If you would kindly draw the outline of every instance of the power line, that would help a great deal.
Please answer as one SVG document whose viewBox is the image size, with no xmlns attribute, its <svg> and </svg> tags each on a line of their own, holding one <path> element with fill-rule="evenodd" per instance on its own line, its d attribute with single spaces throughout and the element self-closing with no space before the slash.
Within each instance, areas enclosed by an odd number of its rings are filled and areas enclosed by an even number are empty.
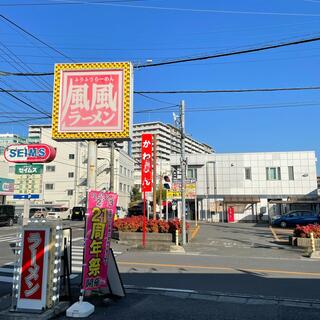
<svg viewBox="0 0 320 320">
<path fill-rule="evenodd" d="M 10 124 L 15 123 L 26 122 L 33 121 L 37 120 L 48 119 L 48 117 L 38 117 L 36 118 L 32 117 L 30 118 L 20 119 L 20 120 L 4 121 L 0 122 L 0 124 Z"/>
<path fill-rule="evenodd" d="M 0 4 L 0 7 L 9 7 L 28 6 L 49 6 L 68 5 L 97 5 L 107 3 L 117 3 L 128 2 L 132 2 L 147 1 L 145 0 L 110 0 L 106 1 L 96 1 L 92 2 L 84 1 L 79 1 L 69 2 L 71 1 L 65 2 L 61 1 L 57 2 L 53 2 L 33 3 L 12 3 Z"/>
<path fill-rule="evenodd" d="M 57 53 L 65 58 L 74 62 L 75 62 L 74 60 L 63 53 L 52 46 L 48 44 L 36 36 L 29 32 L 25 29 L 21 27 L 17 24 L 11 20 L 5 17 L 4 15 L 0 14 L 0 17 L 9 23 L 17 28 L 31 37 L 44 45 Z"/>
<path fill-rule="evenodd" d="M 190 108 L 190 107 L 185 110 L 185 112 L 189 113 L 190 112 L 208 112 L 231 111 L 251 110 L 268 109 L 290 108 L 305 107 L 313 107 L 315 106 L 320 107 L 320 103 L 318 102 L 301 102 L 299 103 L 278 104 L 264 105 L 253 105 L 231 106 L 223 106 L 211 108 L 199 107 Z M 151 111 L 152 110 L 142 110 L 138 112 L 140 113 L 145 112 L 156 113 L 173 112 L 171 111 L 158 111 L 162 109 L 160 108 L 155 108 Z"/>
<path fill-rule="evenodd" d="M 143 97 L 151 100 L 154 101 L 172 106 L 173 103 L 171 102 L 169 102 L 161 100 L 160 100 L 146 95 L 144 94 L 148 92 L 143 93 L 134 91 L 135 94 L 138 94 Z M 173 106 L 178 106 L 178 104 L 177 104 Z"/>
<path fill-rule="evenodd" d="M 165 101 L 152 98 L 145 95 L 146 94 L 195 94 L 218 93 L 239 93 L 262 92 L 266 92 L 289 91 L 294 91 L 315 90 L 319 90 L 320 86 L 306 86 L 304 87 L 290 87 L 268 88 L 260 88 L 238 89 L 209 89 L 187 90 L 154 90 L 134 91 L 134 94 L 138 94 L 142 96 L 153 100 L 159 102 L 170 104 L 172 105 L 172 103 Z M 5 91 L 9 92 L 20 93 L 52 93 L 52 90 L 37 90 L 3 89 L 0 88 L 0 93 Z"/>
<path fill-rule="evenodd" d="M 296 45 L 315 42 L 320 40 L 320 37 L 313 37 L 311 38 L 306 38 L 293 41 L 282 42 L 275 44 L 269 45 L 265 45 L 261 47 L 257 47 L 248 49 L 238 50 L 227 52 L 201 56 L 186 58 L 169 60 L 155 63 L 150 63 L 138 65 L 134 65 L 134 68 L 137 69 L 153 67 L 183 63 L 195 61 L 199 61 L 230 56 L 252 53 L 257 52 L 279 48 Z M 55 74 L 52 72 L 27 73 L 16 73 L 4 71 L 0 71 L 0 75 L 5 76 L 49 76 Z"/>
<path fill-rule="evenodd" d="M 319 90 L 320 86 L 312 86 L 310 87 L 299 87 L 277 88 L 265 88 L 243 89 L 228 89 L 222 90 L 224 89 L 218 90 L 171 90 L 165 91 L 167 90 L 149 91 L 135 91 L 135 93 L 140 94 L 192 94 L 196 94 L 217 93 L 238 93 L 259 92 L 267 92 L 288 91 L 294 91 L 315 90 Z"/>
<path fill-rule="evenodd" d="M 52 116 L 49 113 L 45 112 L 38 108 L 23 100 L 15 95 L 0 87 L 0 91 L 4 92 L 16 100 L 17 100 L 24 104 L 30 108 L 36 111 L 37 111 L 42 114 L 48 116 Z"/>
<path fill-rule="evenodd" d="M 260 47 L 242 50 L 234 51 L 229 52 L 203 56 L 191 58 L 178 59 L 166 61 L 156 63 L 152 63 L 141 65 L 139 65 L 133 66 L 138 69 L 150 67 L 154 67 L 158 66 L 174 64 L 181 63 L 196 61 L 205 60 L 230 56 L 244 54 L 257 52 L 274 49 L 284 47 L 307 43 L 315 42 L 320 40 L 320 37 L 312 37 L 312 38 L 296 40 L 296 41 L 285 42 L 272 45 L 268 45 Z"/>
</svg>

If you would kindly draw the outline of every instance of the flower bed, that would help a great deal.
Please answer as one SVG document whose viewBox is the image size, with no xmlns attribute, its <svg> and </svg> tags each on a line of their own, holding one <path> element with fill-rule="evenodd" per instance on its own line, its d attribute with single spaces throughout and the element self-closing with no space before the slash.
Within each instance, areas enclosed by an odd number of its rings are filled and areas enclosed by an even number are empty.
<svg viewBox="0 0 320 320">
<path fill-rule="evenodd" d="M 176 240 L 176 230 L 179 230 L 179 241 L 182 236 L 181 232 L 182 222 L 177 219 L 167 221 L 150 219 L 146 221 L 146 229 L 147 233 L 146 240 L 146 246 L 143 248 L 158 251 L 169 251 L 171 247 Z M 132 217 L 119 219 L 114 222 L 114 228 L 112 237 L 120 243 L 131 245 L 132 247 L 141 248 L 143 225 L 143 216 L 136 216 Z M 186 225 L 187 230 L 189 229 L 189 225 L 187 222 Z M 187 234 L 187 240 L 188 238 L 188 232 Z"/>
<path fill-rule="evenodd" d="M 315 245 L 318 249 L 320 246 L 320 225 L 314 224 L 308 224 L 310 225 L 303 226 L 299 226 L 299 225 L 295 228 L 293 232 L 293 236 L 289 236 L 289 243 L 294 246 L 296 246 L 302 248 L 306 248 L 311 247 L 311 233 L 313 233 L 315 240 Z"/>
<path fill-rule="evenodd" d="M 146 231 L 150 233 L 174 233 L 177 229 L 181 234 L 182 225 L 182 221 L 178 219 L 168 220 L 170 221 L 148 219 L 146 222 Z M 127 232 L 143 232 L 143 216 L 134 216 L 132 217 L 117 219 L 114 223 L 114 230 L 118 231 Z M 189 225 L 190 224 L 186 223 L 186 229 L 189 230 Z"/>
<path fill-rule="evenodd" d="M 313 233 L 314 238 L 320 238 L 320 225 L 316 224 L 308 224 L 310 225 L 303 226 L 299 226 L 299 225 L 294 229 L 293 233 L 294 237 L 306 238 L 310 238 L 311 237 L 311 233 Z"/>
</svg>

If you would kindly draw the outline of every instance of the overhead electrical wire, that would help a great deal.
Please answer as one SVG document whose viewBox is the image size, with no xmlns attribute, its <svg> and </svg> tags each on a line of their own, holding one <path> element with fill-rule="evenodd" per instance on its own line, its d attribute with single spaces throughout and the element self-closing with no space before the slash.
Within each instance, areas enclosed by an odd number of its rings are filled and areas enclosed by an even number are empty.
<svg viewBox="0 0 320 320">
<path fill-rule="evenodd" d="M 48 116 L 52 116 L 49 113 L 42 110 L 36 107 L 35 107 L 29 103 L 18 97 L 12 93 L 11 93 L 4 89 L 0 87 L 0 91 L 5 92 L 6 94 L 19 101 L 30 108 L 42 114 Z"/>
<path fill-rule="evenodd" d="M 237 55 L 241 55 L 251 53 L 258 52 L 280 48 L 302 44 L 310 43 L 319 41 L 320 37 L 318 35 L 317 37 L 305 38 L 297 40 L 277 43 L 263 46 L 246 49 L 240 50 L 236 50 L 208 55 L 204 55 L 200 56 L 169 60 L 152 63 L 142 64 L 138 65 L 134 65 L 134 69 L 139 69 L 153 67 L 182 63 L 205 60 L 224 57 Z M 0 75 L 3 76 L 50 76 L 54 74 L 53 72 L 24 73 L 11 72 L 0 70 Z M 1 14 L 0 17 L 4 17 Z"/>
<path fill-rule="evenodd" d="M 74 62 L 75 62 L 72 58 L 66 55 L 62 52 L 58 50 L 52 46 L 42 40 L 25 29 L 21 27 L 17 24 L 3 15 L 1 14 L 0 13 L 0 18 L 1 18 L 18 29 L 31 37 L 44 45 L 52 50 L 65 58 Z"/>
<path fill-rule="evenodd" d="M 302 39 L 294 41 L 284 42 L 276 44 L 268 45 L 263 46 L 249 49 L 233 51 L 229 52 L 213 54 L 214 55 L 208 55 L 190 58 L 178 59 L 160 62 L 155 63 L 151 63 L 140 65 L 133 66 L 137 69 L 167 65 L 181 63 L 196 61 L 205 60 L 230 56 L 244 54 L 257 52 L 274 49 L 284 47 L 302 44 L 315 42 L 320 40 L 320 37 L 311 37 L 313 38 Z"/>
<path fill-rule="evenodd" d="M 62 5 L 68 4 L 81 5 L 79 4 L 88 5 L 97 5 L 119 7 L 123 7 L 139 9 L 146 9 L 168 11 L 193 12 L 200 13 L 207 13 L 230 14 L 253 15 L 264 15 L 287 16 L 314 17 L 320 17 L 320 14 L 295 12 L 278 12 L 256 11 L 241 11 L 233 10 L 211 9 L 204 9 L 173 7 L 163 7 L 155 6 L 137 5 L 125 4 L 126 2 L 134 2 L 139 0 L 126 0 L 128 1 L 123 0 L 123 4 L 117 4 L 121 1 L 91 1 L 93 2 L 85 1 L 80 1 L 78 0 L 74 1 L 68 0 L 70 1 L 58 1 L 53 2 L 53 4 L 64 4 Z M 10 6 L 9 4 L 5 4 L 1 6 Z M 315 2 L 315 0 L 312 1 Z"/>
<path fill-rule="evenodd" d="M 68 5 L 86 5 L 95 4 L 97 5 L 105 3 L 117 3 L 130 2 L 134 2 L 147 1 L 145 0 L 110 0 L 106 1 L 96 1 L 92 2 L 86 1 L 87 2 L 81 1 L 76 1 L 72 2 L 68 1 L 50 2 L 45 2 L 39 3 L 41 2 L 35 3 L 10 3 L 0 4 L 0 7 L 9 7 L 28 6 L 49 6 Z"/>
<path fill-rule="evenodd" d="M 292 87 L 258 88 L 234 89 L 208 89 L 174 90 L 148 90 L 134 91 L 133 93 L 143 96 L 158 102 L 166 103 L 172 105 L 173 103 L 152 98 L 144 95 L 147 94 L 195 94 L 218 93 L 241 93 L 262 92 L 266 92 L 289 91 L 295 91 L 316 90 L 320 90 L 320 86 L 305 86 L 303 87 Z M 1 89 L 0 87 L 0 92 L 27 93 L 52 93 L 52 90 L 35 90 L 13 89 Z"/>
</svg>

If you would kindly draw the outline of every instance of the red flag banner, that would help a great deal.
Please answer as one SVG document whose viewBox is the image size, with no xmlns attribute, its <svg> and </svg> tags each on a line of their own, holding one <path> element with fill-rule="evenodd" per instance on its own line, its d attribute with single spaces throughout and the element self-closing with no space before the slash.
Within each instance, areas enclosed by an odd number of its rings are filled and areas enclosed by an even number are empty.
<svg viewBox="0 0 320 320">
<path fill-rule="evenodd" d="M 142 149 L 141 160 L 141 191 L 144 192 L 152 192 L 152 151 L 153 135 L 151 134 L 142 134 L 142 144 L 141 151 Z"/>
</svg>

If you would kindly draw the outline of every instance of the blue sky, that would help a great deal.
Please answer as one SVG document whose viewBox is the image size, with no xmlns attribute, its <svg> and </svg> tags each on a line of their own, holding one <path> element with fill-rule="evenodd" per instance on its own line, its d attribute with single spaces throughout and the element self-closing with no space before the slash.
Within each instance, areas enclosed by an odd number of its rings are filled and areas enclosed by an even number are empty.
<svg viewBox="0 0 320 320">
<path fill-rule="evenodd" d="M 2 14 L 26 30 L 78 62 L 101 61 L 132 61 L 137 64 L 151 59 L 155 62 L 162 60 L 224 52 L 320 35 L 320 0 L 241 0 L 208 1 L 170 0 L 117 0 L 96 4 L 92 1 L 14 0 L 0 0 L 0 9 Z M 319 136 L 320 90 L 309 91 L 207 94 L 174 94 L 148 95 L 149 99 L 135 94 L 134 107 L 135 112 L 145 109 L 156 109 L 178 104 L 184 98 L 186 105 L 186 131 L 196 139 L 211 145 L 218 152 L 236 152 L 314 150 L 320 154 Z M 134 86 L 135 91 L 150 90 L 229 89 L 319 86 L 320 42 L 306 44 L 243 55 L 136 70 Z M 22 71 L 52 72 L 54 63 L 70 61 L 20 31 L 0 18 L 0 71 Z M 44 120 L 4 124 L 4 122 L 20 120 L 29 111 L 32 117 L 39 115 L 26 106 L 4 93 L 0 93 L 0 131 L 26 134 L 28 123 L 48 123 Z M 52 77 L 1 77 L 1 87 L 7 89 L 52 90 Z M 15 93 L 14 94 L 32 105 L 51 112 L 52 94 Z M 156 112 L 134 114 L 134 122 L 153 121 L 173 122 L 172 112 L 179 109 L 174 107 Z M 254 106 L 267 106 L 280 106 L 297 105 L 293 107 L 248 110 L 212 111 L 218 108 Z"/>
</svg>

